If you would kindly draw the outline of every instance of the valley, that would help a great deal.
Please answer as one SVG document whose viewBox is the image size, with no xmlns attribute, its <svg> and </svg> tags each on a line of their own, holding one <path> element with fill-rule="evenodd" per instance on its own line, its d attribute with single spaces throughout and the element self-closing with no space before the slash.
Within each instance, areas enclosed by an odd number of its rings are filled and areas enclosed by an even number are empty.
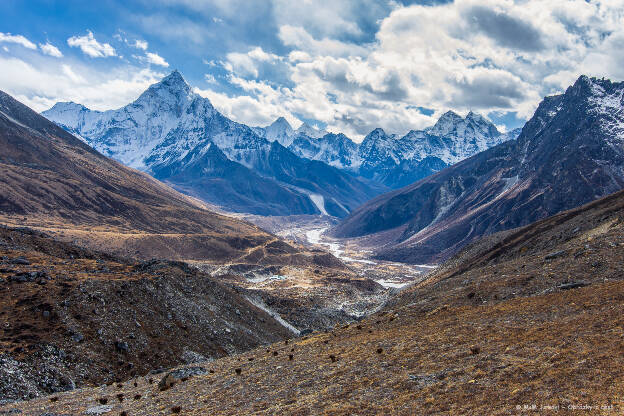
<svg viewBox="0 0 624 416">
<path fill-rule="evenodd" d="M 599 416 L 624 414 L 624 0 L 314 0 L 296 1 L 158 0 L 102 1 L 0 0 L 0 416 Z"/>
<path fill-rule="evenodd" d="M 401 288 L 409 284 L 420 281 L 430 272 L 435 269 L 438 265 L 417 265 L 379 260 L 372 257 L 375 248 L 366 244 L 365 240 L 356 238 L 346 239 L 340 239 L 329 236 L 329 230 L 340 221 L 336 218 L 321 216 L 259 217 L 255 216 L 241 216 L 260 227 L 285 239 L 308 247 L 321 249 L 329 252 L 360 276 L 373 280 L 387 288 Z"/>
<path fill-rule="evenodd" d="M 219 113 L 175 71 L 123 108 L 99 113 L 73 103 L 59 103 L 46 113 L 57 118 L 57 125 L 0 91 L 0 299 L 0 414 L 237 414 L 504 414 L 533 399 L 548 407 L 573 406 L 587 396 L 619 410 L 623 381 L 621 372 L 624 217 L 623 84 L 582 76 L 563 94 L 545 97 L 521 132 L 500 133 L 492 123 L 471 111 L 466 117 L 447 111 L 433 127 L 398 137 L 376 128 L 357 146 L 343 135 L 327 133 L 306 125 L 295 131 L 284 118 L 264 128 L 238 124 Z"/>
<path fill-rule="evenodd" d="M 587 414 L 584 405 L 602 409 L 598 414 L 621 414 L 624 375 L 622 371 L 624 278 L 622 274 L 624 239 L 624 196 L 622 192 L 510 232 L 498 233 L 465 249 L 422 282 L 407 289 L 378 312 L 361 321 L 261 347 L 215 361 L 191 365 L 195 375 L 177 378 L 172 388 L 158 387 L 169 373 L 153 374 L 114 384 L 68 392 L 5 406 L 3 412 L 18 410 L 25 415 L 38 415 L 44 412 L 80 414 L 98 409 L 137 415 L 202 414 L 383 414 L 524 414 L 522 405 L 529 402 L 546 413 Z"/>
</svg>

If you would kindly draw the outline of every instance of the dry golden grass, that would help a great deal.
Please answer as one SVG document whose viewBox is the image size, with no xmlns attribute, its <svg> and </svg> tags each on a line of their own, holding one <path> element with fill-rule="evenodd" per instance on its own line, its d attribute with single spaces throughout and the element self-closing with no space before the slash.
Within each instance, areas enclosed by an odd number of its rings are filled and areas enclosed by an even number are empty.
<svg viewBox="0 0 624 416">
<path fill-rule="evenodd" d="M 214 374 L 192 378 L 163 393 L 145 378 L 137 379 L 138 388 L 105 387 L 57 395 L 58 401 L 53 403 L 47 398 L 15 406 L 28 415 L 49 411 L 77 414 L 95 405 L 97 397 L 112 396 L 121 391 L 128 397 L 141 393 L 142 400 L 114 403 L 114 411 L 137 415 L 167 415 L 173 406 L 181 406 L 183 414 L 366 414 L 517 414 L 516 405 L 559 406 L 565 414 L 587 414 L 580 411 L 567 411 L 569 405 L 613 406 L 614 412 L 598 411 L 591 414 L 617 414 L 622 411 L 620 398 L 624 392 L 624 358 L 621 353 L 624 346 L 624 282 L 611 282 L 576 290 L 514 300 L 496 305 L 449 307 L 424 315 L 407 308 L 392 314 L 374 316 L 359 325 L 355 324 L 328 333 L 270 346 L 237 356 L 222 359 L 204 366 L 214 370 Z M 235 373 L 235 368 L 242 368 L 241 375 Z M 548 414 L 544 409 L 536 414 Z"/>
</svg>

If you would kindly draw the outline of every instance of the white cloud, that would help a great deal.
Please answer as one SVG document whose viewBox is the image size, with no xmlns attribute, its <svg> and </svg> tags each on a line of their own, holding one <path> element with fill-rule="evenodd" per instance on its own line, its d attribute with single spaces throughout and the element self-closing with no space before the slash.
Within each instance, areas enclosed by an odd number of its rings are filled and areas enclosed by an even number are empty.
<svg viewBox="0 0 624 416">
<path fill-rule="evenodd" d="M 151 53 L 149 51 L 146 55 L 146 59 L 148 63 L 165 67 L 169 67 L 169 65 L 165 60 L 165 59 L 155 53 Z"/>
<path fill-rule="evenodd" d="M 87 31 L 87 35 L 83 36 L 74 36 L 68 39 L 67 42 L 70 47 L 78 47 L 87 55 L 94 58 L 116 56 L 116 51 L 110 44 L 98 42 L 91 31 Z"/>
<path fill-rule="evenodd" d="M 290 25 L 284 25 L 279 28 L 278 36 L 285 46 L 290 46 L 314 55 L 345 56 L 361 56 L 369 53 L 368 48 L 351 43 L 341 41 L 325 37 L 319 40 L 310 35 L 304 28 Z"/>
<path fill-rule="evenodd" d="M 226 57 L 226 62 L 223 63 L 224 68 L 230 72 L 241 75 L 248 76 L 255 78 L 259 77 L 259 65 L 262 63 L 268 63 L 280 60 L 282 59 L 277 55 L 265 52 L 262 48 L 256 47 L 245 53 L 237 53 L 239 52 L 228 53 Z"/>
<path fill-rule="evenodd" d="M 254 125 L 267 124 L 280 115 L 297 124 L 297 117 L 321 121 L 332 131 L 343 131 L 357 140 L 377 126 L 398 134 L 432 124 L 439 115 L 450 109 L 464 114 L 470 110 L 501 115 L 516 110 L 520 117 L 529 117 L 543 96 L 561 92 L 581 74 L 624 80 L 624 0 L 456 0 L 450 3 L 403 6 L 394 1 L 350 0 L 310 1 L 258 0 L 257 10 L 277 28 L 277 41 L 283 44 L 269 49 L 270 40 L 257 36 L 259 46 L 246 44 L 246 39 L 231 39 L 233 31 L 223 37 L 236 48 L 222 58 L 212 55 L 205 63 L 211 67 L 205 77 L 207 84 L 222 84 L 227 79 L 242 95 L 236 96 L 206 90 L 201 93 L 209 96 L 217 108 L 236 120 Z M 171 22 L 168 15 L 136 16 L 137 24 L 167 40 L 175 39 L 200 54 L 207 39 L 217 40 L 220 32 L 214 30 L 213 18 L 228 22 L 255 22 L 247 0 L 156 0 L 162 4 L 188 7 L 205 20 L 179 16 Z M 71 78 L 79 74 L 86 81 L 101 85 L 108 74 L 93 75 L 72 63 L 72 67 L 57 67 L 61 85 L 79 84 L 84 97 L 92 102 L 119 102 L 109 98 L 96 98 L 97 94 L 86 91 L 86 83 Z M 86 36 L 69 38 L 89 56 L 113 56 L 117 53 L 110 45 L 97 42 L 90 31 Z M 166 67 L 168 63 L 155 53 L 151 59 L 146 41 L 129 42 L 125 43 L 147 52 L 139 60 Z M 28 38 L 0 34 L 13 42 L 28 47 Z M 433 115 L 423 115 L 419 107 L 431 108 Z M 44 99 L 57 96 L 46 89 Z M 130 83 L 127 73 L 116 77 Z M 270 51 L 285 50 L 284 57 Z M 370 16 L 382 16 L 376 24 Z M 230 75 L 226 78 L 221 76 L 224 68 Z M 100 48 L 109 45 L 108 53 Z M 374 37 L 369 31 L 377 28 Z"/>
<path fill-rule="evenodd" d="M 147 50 L 148 46 L 148 42 L 143 40 L 138 40 L 138 39 L 131 45 L 138 49 L 145 50 Z"/>
<path fill-rule="evenodd" d="M 59 58 L 63 57 L 63 55 L 61 51 L 55 46 L 48 42 L 45 44 L 39 44 L 39 47 L 44 54 L 54 57 Z"/>
<path fill-rule="evenodd" d="M 337 35 L 347 34 L 357 36 L 363 34 L 357 23 L 351 19 L 356 12 L 355 7 L 368 7 L 368 4 L 362 4 L 362 1 L 325 1 L 321 2 L 306 0 L 297 1 L 285 0 L 272 0 L 273 8 L 273 12 L 278 25 L 286 24 L 296 27 L 304 28 L 308 31 L 312 31 L 318 35 L 324 37 L 333 37 Z"/>
<path fill-rule="evenodd" d="M 26 48 L 31 49 L 37 49 L 36 45 L 25 37 L 21 35 L 12 35 L 9 33 L 4 33 L 0 32 L 0 43 L 11 43 L 18 44 Z"/>
<path fill-rule="evenodd" d="M 546 2 L 537 0 L 456 0 L 450 4 L 397 6 L 381 22 L 373 44 L 355 44 L 340 37 L 351 30 L 347 25 L 342 32 L 337 28 L 315 29 L 315 18 L 303 12 L 313 13 L 306 1 L 293 3 L 293 8 L 300 7 L 302 11 L 282 9 L 278 36 L 283 44 L 293 49 L 282 61 L 288 68 L 288 78 L 294 87 L 277 89 L 256 88 L 244 97 L 216 97 L 238 121 L 245 122 L 245 111 L 239 116 L 235 115 L 237 106 L 247 109 L 255 107 L 267 117 L 281 111 L 284 115 L 297 114 L 326 123 L 330 130 L 344 131 L 358 139 L 377 126 L 398 133 L 429 125 L 443 112 L 450 109 L 463 113 L 472 110 L 486 114 L 513 111 L 523 118 L 530 117 L 543 96 L 562 92 L 581 74 L 624 80 L 624 10 L 623 0 L 554 0 Z M 226 68 L 238 76 L 253 78 L 258 82 L 258 61 L 247 54 L 229 54 Z M 433 116 L 423 115 L 418 106 L 434 110 Z"/>
<path fill-rule="evenodd" d="M 0 57 L 0 71 L 3 75 L 0 79 L 0 89 L 12 95 L 25 104 L 38 111 L 46 110 L 59 101 L 72 101 L 81 103 L 92 109 L 103 110 L 120 107 L 134 100 L 150 85 L 162 78 L 165 74 L 132 66 L 126 66 L 99 70 L 77 64 L 71 66 L 56 59 L 47 58 L 41 61 L 29 62 L 14 57 L 8 58 Z"/>
</svg>

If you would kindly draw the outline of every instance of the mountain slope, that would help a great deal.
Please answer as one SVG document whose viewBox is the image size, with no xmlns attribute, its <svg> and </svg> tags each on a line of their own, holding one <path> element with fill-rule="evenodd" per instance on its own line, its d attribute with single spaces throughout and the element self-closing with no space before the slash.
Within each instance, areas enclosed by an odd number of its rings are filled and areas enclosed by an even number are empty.
<svg viewBox="0 0 624 416">
<path fill-rule="evenodd" d="M 212 144 L 206 147 L 192 150 L 181 160 L 169 165 L 155 167 L 151 170 L 155 178 L 163 180 L 179 191 L 216 205 L 222 205 L 235 212 L 253 212 L 259 215 L 287 215 L 291 212 L 315 212 L 316 207 L 307 195 L 291 190 L 272 179 L 261 176 L 254 171 L 238 163 L 229 160 L 216 145 Z M 196 153 L 201 150 L 201 155 Z"/>
<path fill-rule="evenodd" d="M 3 338 L 0 342 L 0 401 L 26 399 L 45 394 L 122 381 L 162 367 L 169 367 L 199 360 L 213 359 L 291 337 L 293 333 L 270 314 L 255 306 L 239 291 L 181 263 L 162 261 L 139 262 L 126 260 L 56 241 L 43 234 L 31 231 L 0 228 L 0 314 L 3 320 Z"/>
<path fill-rule="evenodd" d="M 398 300 L 381 311 L 359 322 L 275 345 L 204 364 L 215 373 L 194 377 L 162 392 L 145 377 L 136 379 L 137 383 L 83 390 L 72 394 L 57 394 L 54 401 L 44 398 L 8 406 L 6 412 L 16 409 L 35 415 L 43 407 L 50 412 L 79 414 L 96 405 L 98 398 L 112 397 L 120 391 L 127 396 L 141 395 L 145 400 L 113 402 L 111 411 L 133 414 L 155 414 L 173 411 L 191 415 L 218 414 L 230 415 L 245 414 L 452 414 L 472 415 L 558 412 L 563 409 L 572 414 L 587 414 L 588 406 L 602 406 L 602 413 L 621 413 L 624 370 L 624 330 L 624 284 L 622 251 L 624 238 L 624 192 L 620 192 L 580 208 L 559 214 L 517 230 L 499 233 L 471 245 L 441 269 L 399 295 Z"/>
<path fill-rule="evenodd" d="M 306 214 L 318 214 L 329 212 L 333 215 L 346 216 L 348 211 L 337 206 L 353 208 L 380 193 L 363 181 L 329 166 L 316 165 L 315 170 L 321 172 L 319 178 L 335 178 L 338 182 L 319 182 L 311 185 L 307 179 L 289 175 L 284 184 L 284 175 L 272 176 L 272 172 L 283 172 L 282 168 L 265 166 L 275 143 L 290 143 L 294 133 L 285 119 L 279 119 L 266 129 L 253 129 L 230 120 L 215 110 L 209 100 L 194 93 L 178 71 L 174 71 L 160 82 L 151 86 L 134 102 L 120 109 L 103 112 L 92 111 L 73 103 L 58 103 L 43 114 L 67 130 L 78 135 L 97 150 L 126 164 L 151 174 L 184 192 L 231 210 L 267 215 Z M 217 177 L 218 170 L 209 171 L 205 181 L 198 181 L 196 168 L 192 166 L 185 167 L 181 163 L 210 165 L 216 161 L 198 161 L 216 155 L 208 150 L 213 144 L 217 146 L 230 161 L 241 165 L 227 164 L 240 174 L 246 168 L 253 171 L 251 183 L 241 188 L 241 175 L 232 177 L 224 173 Z M 284 169 L 299 173 L 305 172 L 309 162 L 293 154 L 286 155 L 280 152 L 293 166 Z M 354 193 L 334 192 L 347 182 Z M 320 200 L 330 202 L 330 206 L 321 205 Z M 257 187 L 258 193 L 248 191 Z M 175 171 L 175 177 L 166 176 Z"/>
<path fill-rule="evenodd" d="M 182 255 L 214 261 L 226 261 L 245 255 L 248 249 L 260 246 L 274 240 L 273 236 L 248 223 L 212 213 L 199 204 L 146 175 L 123 166 L 103 156 L 73 136 L 4 93 L 0 92 L 0 170 L 0 214 L 4 223 L 44 227 L 82 230 L 88 236 L 85 240 L 97 246 L 96 233 L 117 240 L 119 252 L 150 258 L 156 256 L 178 258 Z M 140 252 L 124 252 L 124 244 Z M 186 234 L 184 242 L 178 238 Z M 191 250 L 183 245 L 193 245 Z"/>
<path fill-rule="evenodd" d="M 532 119 L 526 124 L 517 140 L 506 142 L 407 187 L 381 196 L 359 208 L 334 231 L 337 236 L 350 237 L 375 234 L 377 240 L 386 243 L 378 252 L 380 258 L 412 262 L 429 262 L 444 259 L 474 239 L 484 235 L 520 226 L 622 189 L 624 185 L 624 116 L 622 112 L 624 84 L 588 78 L 583 76 L 562 95 L 547 98 L 541 103 Z"/>
</svg>

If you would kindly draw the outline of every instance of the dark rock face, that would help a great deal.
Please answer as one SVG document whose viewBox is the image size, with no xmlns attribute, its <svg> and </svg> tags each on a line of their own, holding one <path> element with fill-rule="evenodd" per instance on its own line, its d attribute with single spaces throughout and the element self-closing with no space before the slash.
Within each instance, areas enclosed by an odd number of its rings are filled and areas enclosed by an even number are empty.
<svg viewBox="0 0 624 416">
<path fill-rule="evenodd" d="M 386 247 L 378 253 L 379 258 L 410 262 L 433 262 L 445 259 L 471 241 L 484 235 L 525 225 L 564 210 L 576 207 L 624 188 L 624 117 L 622 113 L 624 84 L 590 78 L 583 76 L 563 94 L 545 98 L 516 141 L 509 141 L 472 157 L 407 187 L 378 197 L 361 207 L 336 228 L 335 236 L 352 237 L 384 232 Z"/>
<path fill-rule="evenodd" d="M 293 212 L 317 213 L 317 209 L 307 195 L 288 188 L 273 179 L 261 176 L 253 170 L 246 167 L 239 163 L 229 160 L 225 155 L 216 145 L 212 144 L 202 155 L 202 149 L 195 149 L 183 159 L 170 165 L 159 166 L 153 169 L 154 177 L 164 181 L 180 191 L 197 197 L 212 204 L 223 206 L 234 212 L 250 212 L 260 215 L 287 215 Z"/>
</svg>

